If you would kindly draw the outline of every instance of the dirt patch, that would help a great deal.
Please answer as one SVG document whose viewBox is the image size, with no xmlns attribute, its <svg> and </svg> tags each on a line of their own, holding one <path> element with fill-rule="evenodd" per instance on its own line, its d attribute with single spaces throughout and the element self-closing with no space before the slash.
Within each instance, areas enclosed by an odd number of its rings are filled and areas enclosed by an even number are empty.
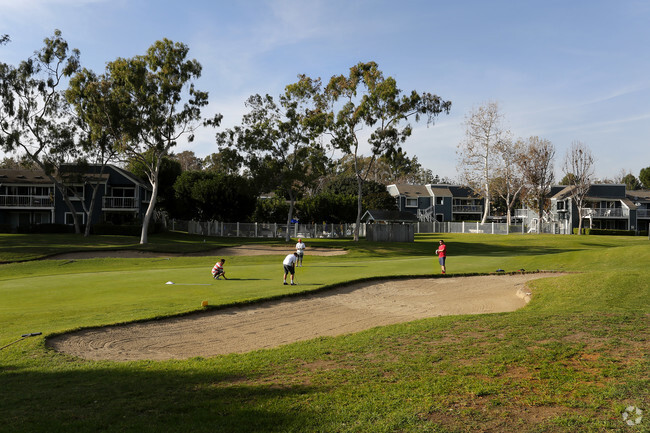
<svg viewBox="0 0 650 433">
<path fill-rule="evenodd" d="M 547 276 L 549 274 L 522 274 L 448 278 L 396 280 L 377 283 L 362 283 L 302 297 L 271 301 L 249 306 L 202 312 L 188 316 L 148 322 L 84 330 L 48 339 L 48 345 L 58 351 L 88 359 L 118 361 L 184 359 L 200 356 L 207 357 L 231 353 L 241 353 L 324 336 L 334 336 L 357 332 L 374 327 L 445 315 L 472 314 L 513 311 L 524 306 L 530 293 L 526 287 L 527 281 Z"/>
<path fill-rule="evenodd" d="M 290 245 L 243 245 L 241 246 L 229 247 L 200 252 L 186 253 L 165 253 L 144 251 L 128 250 L 95 251 L 75 252 L 59 254 L 48 257 L 47 259 L 58 260 L 64 259 L 71 260 L 97 258 L 133 258 L 198 257 L 214 256 L 218 257 L 225 256 L 241 256 L 274 255 L 288 254 L 296 250 Z M 322 256 L 331 256 L 347 254 L 347 251 L 342 249 L 315 247 L 305 249 L 305 255 Z"/>
</svg>

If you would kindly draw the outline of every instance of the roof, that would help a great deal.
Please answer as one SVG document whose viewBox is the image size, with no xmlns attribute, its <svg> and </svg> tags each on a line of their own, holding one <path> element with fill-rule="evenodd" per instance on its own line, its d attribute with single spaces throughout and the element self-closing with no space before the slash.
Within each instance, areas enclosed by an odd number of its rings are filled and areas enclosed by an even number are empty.
<svg viewBox="0 0 650 433">
<path fill-rule="evenodd" d="M 566 186 L 558 192 L 551 196 L 551 198 L 559 200 L 562 200 L 572 195 L 572 192 L 575 187 L 576 186 Z"/>
<path fill-rule="evenodd" d="M 404 211 L 392 210 L 368 210 L 363 214 L 362 220 L 366 222 L 372 221 L 385 222 L 417 222 L 418 220 L 415 214 L 408 212 Z"/>
<path fill-rule="evenodd" d="M 396 191 L 398 195 L 401 195 L 409 198 L 422 197 L 429 197 L 430 194 L 425 185 L 393 184 L 395 185 L 389 185 L 388 188 L 389 192 Z"/>
<path fill-rule="evenodd" d="M 453 195 L 449 189 L 447 185 L 446 185 L 427 184 L 426 186 L 432 196 L 441 197 L 452 197 Z"/>
<path fill-rule="evenodd" d="M 40 170 L 18 169 L 0 169 L 0 183 L 5 184 L 21 184 L 25 183 L 34 184 L 51 184 L 53 183 L 46 175 L 44 171 Z"/>
<path fill-rule="evenodd" d="M 626 193 L 627 198 L 636 202 L 645 202 L 650 201 L 650 190 L 627 190 Z"/>
</svg>

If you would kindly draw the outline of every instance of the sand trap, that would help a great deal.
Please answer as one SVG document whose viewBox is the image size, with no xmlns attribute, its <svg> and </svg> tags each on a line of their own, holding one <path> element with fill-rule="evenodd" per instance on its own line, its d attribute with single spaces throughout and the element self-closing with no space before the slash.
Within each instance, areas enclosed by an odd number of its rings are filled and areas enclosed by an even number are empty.
<svg viewBox="0 0 650 433">
<path fill-rule="evenodd" d="M 295 251 L 294 244 L 285 245 L 246 245 L 223 248 L 207 251 L 183 254 L 179 253 L 163 253 L 146 251 L 126 250 L 92 251 L 84 251 L 58 254 L 47 257 L 47 259 L 58 260 L 64 259 L 69 260 L 96 258 L 144 258 L 187 257 L 203 257 L 210 256 L 214 257 L 233 256 L 273 255 L 288 254 Z M 347 254 L 346 250 L 333 248 L 311 247 L 308 246 L 305 252 L 305 256 L 330 256 Z"/>
<path fill-rule="evenodd" d="M 444 315 L 489 313 L 513 311 L 524 306 L 531 296 L 525 286 L 527 281 L 548 276 L 548 274 L 524 274 L 425 279 L 415 279 L 356 284 L 326 292 L 253 305 L 199 313 L 184 317 L 80 331 L 48 339 L 48 345 L 58 351 L 87 359 L 120 361 L 184 359 L 200 356 L 207 357 L 231 353 L 241 353 L 324 336 L 334 336 L 362 331 L 373 327 Z"/>
</svg>

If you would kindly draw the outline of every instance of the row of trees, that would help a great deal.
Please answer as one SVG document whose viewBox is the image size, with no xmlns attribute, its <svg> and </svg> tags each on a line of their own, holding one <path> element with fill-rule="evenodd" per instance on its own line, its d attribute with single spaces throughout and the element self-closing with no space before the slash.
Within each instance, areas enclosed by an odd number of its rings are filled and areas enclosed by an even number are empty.
<svg viewBox="0 0 650 433">
<path fill-rule="evenodd" d="M 200 114 L 208 102 L 208 93 L 195 88 L 194 82 L 201 76 L 201 64 L 188 57 L 188 46 L 165 39 L 157 42 L 143 55 L 109 61 L 102 75 L 81 67 L 79 51 L 70 48 L 57 29 L 51 38 L 45 39 L 43 48 L 17 66 L 0 63 L 0 149 L 27 159 L 43 170 L 61 192 L 74 218 L 76 231 L 80 231 L 76 211 L 67 197 L 63 167 L 73 162 L 93 163 L 102 167 L 113 161 L 130 161 L 141 167 L 152 188 L 152 197 L 142 224 L 141 243 L 147 243 L 147 229 L 153 215 L 159 193 L 161 166 L 182 137 L 191 142 L 198 126 L 218 127 L 222 119 L 221 113 L 207 119 Z M 432 178 L 431 173 L 415 167 L 417 160 L 407 158 L 402 146 L 412 132 L 411 122 L 426 118 L 429 125 L 438 114 L 449 112 L 452 103 L 428 92 L 402 92 L 392 77 L 385 77 L 374 61 L 353 66 L 346 75 L 333 76 L 324 86 L 320 79 L 302 75 L 277 98 L 268 95 L 252 95 L 245 103 L 249 111 L 241 120 L 241 124 L 215 135 L 219 151 L 202 163 L 223 169 L 227 175 L 244 171 L 247 176 L 288 198 L 287 223 L 291 221 L 299 192 L 311 189 L 321 181 L 331 163 L 327 153 L 338 149 L 356 182 L 357 207 L 355 241 L 363 208 L 363 184 L 372 176 L 381 176 L 377 169 L 381 160 L 392 177 L 400 171 Z M 371 153 L 365 157 L 359 151 L 365 137 Z M 9 43 L 9 37 L 4 35 L 0 44 Z M 206 201 L 211 190 L 207 186 L 204 193 Z M 195 182 L 206 181 L 197 175 Z M 92 205 L 83 212 L 92 212 Z"/>
<path fill-rule="evenodd" d="M 542 220 L 543 211 L 547 208 L 550 190 L 555 180 L 554 174 L 555 146 L 548 140 L 536 136 L 514 139 L 511 132 L 503 127 L 503 116 L 496 102 L 489 102 L 469 112 L 465 121 L 465 138 L 458 146 L 458 167 L 462 181 L 471 186 L 487 202 L 481 222 L 485 223 L 492 203 L 498 199 L 505 203 L 507 220 L 511 221 L 511 210 L 518 201 L 525 202 L 531 208 L 538 212 L 538 222 Z M 594 156 L 587 145 L 579 141 L 574 141 L 564 156 L 562 163 L 563 177 L 560 184 L 571 186 L 571 195 L 579 210 L 579 227 L 581 230 L 583 205 L 590 187 L 594 179 Z M 640 170 L 640 181 L 630 173 L 625 174 L 617 181 L 627 185 L 628 189 L 637 189 L 644 185 L 650 189 L 650 167 Z"/>
</svg>

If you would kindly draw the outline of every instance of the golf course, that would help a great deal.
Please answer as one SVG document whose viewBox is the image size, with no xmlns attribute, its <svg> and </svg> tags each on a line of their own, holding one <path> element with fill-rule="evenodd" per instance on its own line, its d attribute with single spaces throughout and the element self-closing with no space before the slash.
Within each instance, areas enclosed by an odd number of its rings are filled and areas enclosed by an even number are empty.
<svg viewBox="0 0 650 433">
<path fill-rule="evenodd" d="M 130 236 L 0 235 L 0 432 L 650 432 L 650 242 L 647 237 L 454 234 L 417 235 L 414 243 L 376 243 L 346 239 L 306 239 L 304 266 L 296 268 L 296 285 L 282 285 L 282 261 L 295 245 L 279 239 L 213 238 L 171 233 L 151 236 L 146 246 Z M 442 276 L 434 252 L 441 236 L 448 246 L 447 274 Z M 210 274 L 213 264 L 224 257 L 227 279 L 214 280 Z M 505 309 L 491 304 L 499 295 L 512 300 Z M 529 296 L 524 303 L 517 291 Z M 78 349 L 69 350 L 73 338 Z"/>
</svg>

